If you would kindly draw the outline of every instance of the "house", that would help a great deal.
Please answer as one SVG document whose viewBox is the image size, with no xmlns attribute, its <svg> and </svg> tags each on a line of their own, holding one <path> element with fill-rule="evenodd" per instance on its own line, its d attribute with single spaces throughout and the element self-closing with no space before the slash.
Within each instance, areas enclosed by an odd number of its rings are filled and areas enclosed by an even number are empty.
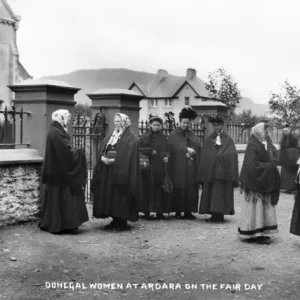
<svg viewBox="0 0 300 300">
<path fill-rule="evenodd" d="M 6 0 L 0 0 L 0 100 L 2 100 L 2 108 L 6 105 L 10 106 L 12 104 L 13 94 L 7 86 L 10 85 L 15 84 L 26 79 L 32 78 L 28 73 L 19 60 L 19 54 L 16 41 L 16 33 L 19 25 L 20 17 L 16 16 L 9 5 Z"/>
<path fill-rule="evenodd" d="M 165 113 L 171 111 L 174 113 L 176 121 L 181 110 L 185 105 L 191 105 L 189 106 L 198 105 L 200 101 L 213 100 L 217 100 L 210 97 L 203 81 L 197 77 L 196 70 L 189 68 L 186 72 L 186 76 L 181 77 L 170 75 L 166 70 L 158 69 L 155 80 L 146 84 L 141 84 L 137 82 L 133 82 L 128 89 L 136 92 L 144 96 L 140 103 L 141 110 L 140 111 L 140 120 L 144 120 L 148 119 L 150 113 L 156 113 L 163 118 Z"/>
</svg>

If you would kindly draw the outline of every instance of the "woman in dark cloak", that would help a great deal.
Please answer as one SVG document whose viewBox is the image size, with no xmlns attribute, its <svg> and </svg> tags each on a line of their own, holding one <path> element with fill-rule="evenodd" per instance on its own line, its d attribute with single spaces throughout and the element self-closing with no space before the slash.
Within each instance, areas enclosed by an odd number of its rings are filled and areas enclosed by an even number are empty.
<svg viewBox="0 0 300 300">
<path fill-rule="evenodd" d="M 215 117 L 210 117 L 209 120 L 212 124 L 214 128 L 214 132 L 205 139 L 201 153 L 201 157 L 198 169 L 197 181 L 202 184 L 203 190 L 202 188 L 201 200 L 199 210 L 199 214 L 211 214 L 211 217 L 205 221 L 210 222 L 224 222 L 224 215 L 234 215 L 234 187 L 238 187 L 238 157 L 234 142 L 230 136 L 223 131 L 224 121 L 221 117 L 217 116 Z"/>
<path fill-rule="evenodd" d="M 277 233 L 278 229 L 275 208 L 279 200 L 280 188 L 280 176 L 277 167 L 273 161 L 271 161 L 267 151 L 267 143 L 266 139 L 267 131 L 267 124 L 261 122 L 252 128 L 252 134 L 247 145 L 240 177 L 241 188 L 244 192 L 244 198 L 238 231 L 241 238 L 252 242 L 265 243 L 269 243 L 270 239 L 267 235 Z"/>
<path fill-rule="evenodd" d="M 74 149 L 70 142 L 70 137 L 67 132 L 67 125 L 70 120 L 70 113 L 66 110 L 57 110 L 52 115 L 52 119 L 53 123 L 51 124 L 47 134 L 46 145 L 46 151 L 42 171 L 42 181 L 45 185 L 44 190 L 44 196 L 42 210 L 42 220 L 40 226 L 41 229 L 52 233 L 56 233 L 77 231 L 78 227 L 89 219 L 85 203 L 84 191 L 83 188 L 86 182 L 87 176 L 86 163 L 86 159 L 82 150 Z"/>
<path fill-rule="evenodd" d="M 299 181 L 300 167 L 300 159 L 298 159 L 297 164 L 296 162 L 298 168 L 295 181 L 296 185 L 296 190 L 294 206 L 292 214 L 290 229 L 290 233 L 294 235 L 300 236 L 300 185 Z"/>
<path fill-rule="evenodd" d="M 150 126 L 149 130 L 142 135 L 139 140 L 140 153 L 149 157 L 149 169 L 142 169 L 143 195 L 143 199 L 139 210 L 145 214 L 146 218 L 150 219 L 153 217 L 149 214 L 155 211 L 157 219 L 161 220 L 165 218 L 163 214 L 171 212 L 170 207 L 170 200 L 167 194 L 162 187 L 164 181 L 166 165 L 168 161 L 167 152 L 167 139 L 162 130 L 163 121 L 160 117 L 152 115 L 149 120 Z"/>
<path fill-rule="evenodd" d="M 96 218 L 105 218 L 112 217 L 113 221 L 105 228 L 112 229 L 128 229 L 127 221 L 134 222 L 138 220 L 139 204 L 142 194 L 142 188 L 140 166 L 138 138 L 130 131 L 130 120 L 128 116 L 119 112 L 114 118 L 115 128 L 112 134 L 107 135 L 102 142 L 100 146 L 100 156 L 96 165 L 93 176 L 91 189 L 93 194 L 93 216 Z"/>
<path fill-rule="evenodd" d="M 294 153 L 300 155 L 299 148 L 298 138 L 291 133 L 290 128 L 288 124 L 286 124 L 283 129 L 283 136 L 280 143 L 279 162 L 281 166 L 281 189 L 286 191 L 288 193 L 292 193 L 295 189 L 295 183 L 297 172 L 297 165 L 294 163 L 290 163 Z"/>
<path fill-rule="evenodd" d="M 180 126 L 171 132 L 168 138 L 169 156 L 170 156 L 168 164 L 169 174 L 174 187 L 172 197 L 172 210 L 176 212 L 176 218 L 181 218 L 181 213 L 184 212 L 184 219 L 195 219 L 195 217 L 192 213 L 198 211 L 198 185 L 196 181 L 196 177 L 197 163 L 199 162 L 200 152 L 200 142 L 197 136 L 190 128 L 190 124 L 197 116 L 196 112 L 190 107 L 188 106 L 183 108 L 179 115 Z"/>
</svg>

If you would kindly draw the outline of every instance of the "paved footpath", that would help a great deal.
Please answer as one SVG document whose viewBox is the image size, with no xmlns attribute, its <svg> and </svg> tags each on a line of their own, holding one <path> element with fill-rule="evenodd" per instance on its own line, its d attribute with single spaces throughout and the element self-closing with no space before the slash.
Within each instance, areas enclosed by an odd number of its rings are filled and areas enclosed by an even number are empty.
<svg viewBox="0 0 300 300">
<path fill-rule="evenodd" d="M 226 218 L 226 224 L 210 224 L 203 222 L 208 216 L 197 216 L 197 220 L 189 221 L 170 219 L 162 221 L 149 221 L 141 220 L 133 225 L 132 230 L 125 232 L 106 231 L 102 227 L 110 221 L 93 219 L 82 227 L 79 235 L 54 235 L 39 231 L 35 223 L 0 229 L 0 299 L 17 300 L 98 299 L 212 299 L 216 300 L 239 299 L 270 299 L 277 300 L 300 299 L 300 237 L 289 235 L 289 228 L 294 199 L 292 195 L 282 194 L 277 210 L 279 233 L 270 245 L 258 245 L 243 243 L 237 238 L 237 229 L 242 200 L 242 196 L 236 189 L 235 193 L 236 205 L 236 215 Z M 60 288 L 59 283 L 66 283 Z"/>
</svg>

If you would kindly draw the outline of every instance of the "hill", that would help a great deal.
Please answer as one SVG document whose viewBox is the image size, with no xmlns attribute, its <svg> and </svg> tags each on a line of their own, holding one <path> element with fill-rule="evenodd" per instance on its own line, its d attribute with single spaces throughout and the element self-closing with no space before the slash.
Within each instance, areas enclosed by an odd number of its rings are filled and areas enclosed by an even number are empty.
<svg viewBox="0 0 300 300">
<path fill-rule="evenodd" d="M 255 103 L 252 99 L 245 97 L 243 97 L 240 102 L 239 105 L 236 110 L 236 113 L 240 113 L 243 110 L 247 110 L 251 109 L 254 114 L 258 116 L 268 114 L 269 107 L 268 104 L 261 104 Z"/>
<path fill-rule="evenodd" d="M 94 92 L 99 89 L 104 88 L 122 88 L 127 89 L 134 81 L 142 84 L 146 84 L 155 80 L 156 74 L 125 69 L 90 69 L 88 70 L 79 70 L 66 74 L 54 76 L 45 76 L 45 78 L 64 81 L 74 86 L 83 89 L 75 95 L 76 102 L 83 103 L 91 103 L 91 100 L 84 94 Z M 268 110 L 268 104 L 257 104 L 251 98 L 243 97 L 237 110 L 237 114 L 244 109 L 250 109 L 257 115 L 265 114 Z"/>
</svg>

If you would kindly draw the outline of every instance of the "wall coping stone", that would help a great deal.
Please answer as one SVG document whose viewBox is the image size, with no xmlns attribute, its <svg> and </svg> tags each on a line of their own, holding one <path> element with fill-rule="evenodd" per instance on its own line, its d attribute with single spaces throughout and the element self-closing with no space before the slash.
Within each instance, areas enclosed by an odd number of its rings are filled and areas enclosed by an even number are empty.
<svg viewBox="0 0 300 300">
<path fill-rule="evenodd" d="M 43 158 L 39 155 L 38 151 L 34 149 L 0 149 L 0 166 L 3 165 L 20 164 L 37 163 L 41 163 L 43 162 Z"/>
</svg>

